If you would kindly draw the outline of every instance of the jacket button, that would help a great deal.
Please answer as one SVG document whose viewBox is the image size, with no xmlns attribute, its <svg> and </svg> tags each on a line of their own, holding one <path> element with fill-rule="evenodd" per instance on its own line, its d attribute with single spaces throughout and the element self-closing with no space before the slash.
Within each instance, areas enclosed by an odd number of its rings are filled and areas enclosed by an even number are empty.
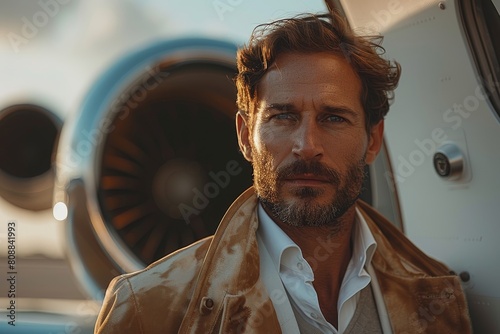
<svg viewBox="0 0 500 334">
<path fill-rule="evenodd" d="M 215 303 L 214 303 L 213 299 L 207 297 L 203 297 L 201 301 L 200 310 L 201 314 L 207 314 L 211 312 L 213 310 L 214 306 Z"/>
</svg>

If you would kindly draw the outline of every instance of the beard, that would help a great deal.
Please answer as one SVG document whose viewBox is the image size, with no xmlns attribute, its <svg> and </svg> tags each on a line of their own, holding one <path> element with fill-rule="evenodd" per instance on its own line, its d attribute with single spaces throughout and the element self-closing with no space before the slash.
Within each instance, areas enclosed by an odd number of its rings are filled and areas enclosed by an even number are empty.
<svg viewBox="0 0 500 334">
<path fill-rule="evenodd" d="M 342 228 L 341 217 L 354 205 L 362 190 L 363 182 L 366 176 L 365 170 L 366 164 L 364 156 L 358 161 L 349 165 L 347 171 L 344 175 L 316 160 L 307 161 L 299 160 L 273 171 L 272 164 L 273 160 L 271 155 L 267 152 L 257 154 L 253 153 L 254 185 L 258 198 L 266 209 L 271 212 L 274 217 L 291 226 L 324 226 L 333 228 L 333 232 Z M 293 176 L 307 173 L 320 177 L 337 189 L 329 202 L 319 204 L 316 199 L 325 192 L 325 190 L 306 186 L 294 188 L 291 193 L 298 201 L 287 201 L 282 194 L 284 180 Z"/>
</svg>

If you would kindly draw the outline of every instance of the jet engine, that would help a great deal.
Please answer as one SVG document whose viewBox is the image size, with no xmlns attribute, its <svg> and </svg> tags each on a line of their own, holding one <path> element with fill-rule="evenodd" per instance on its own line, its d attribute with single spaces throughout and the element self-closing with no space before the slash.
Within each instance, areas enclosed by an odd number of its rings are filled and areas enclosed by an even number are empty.
<svg viewBox="0 0 500 334">
<path fill-rule="evenodd" d="M 66 220 L 68 247 L 71 263 L 85 289 L 94 298 L 99 299 L 111 278 L 119 274 L 140 269 L 167 254 L 213 233 L 228 206 L 245 189 L 251 185 L 251 169 L 240 153 L 237 144 L 234 122 L 236 93 L 234 84 L 236 47 L 230 43 L 205 39 L 184 39 L 161 42 L 130 55 L 123 59 L 104 74 L 89 93 L 75 119 L 64 125 L 57 157 L 57 176 L 54 203 L 55 216 Z"/>
<path fill-rule="evenodd" d="M 37 211 L 50 208 L 52 204 L 52 197 L 54 186 L 54 176 L 53 159 L 62 125 L 62 120 L 50 111 L 38 105 L 32 104 L 15 104 L 3 109 L 0 114 L 0 197 L 17 207 L 28 210 Z"/>
</svg>

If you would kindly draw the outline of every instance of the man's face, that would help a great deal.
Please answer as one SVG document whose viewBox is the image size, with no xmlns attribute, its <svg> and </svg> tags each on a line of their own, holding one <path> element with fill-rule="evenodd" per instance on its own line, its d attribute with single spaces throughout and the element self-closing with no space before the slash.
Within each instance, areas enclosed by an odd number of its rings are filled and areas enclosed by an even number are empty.
<svg viewBox="0 0 500 334">
<path fill-rule="evenodd" d="M 237 123 L 240 146 L 245 157 L 252 162 L 254 170 L 254 186 L 260 199 L 277 219 L 294 226 L 320 226 L 332 224 L 352 206 L 359 195 L 364 177 L 364 166 L 374 160 L 382 142 L 383 121 L 376 125 L 367 134 L 364 112 L 361 100 L 361 82 L 347 61 L 342 57 L 324 53 L 305 54 L 293 53 L 281 55 L 259 84 L 255 114 L 250 121 L 238 115 Z"/>
</svg>

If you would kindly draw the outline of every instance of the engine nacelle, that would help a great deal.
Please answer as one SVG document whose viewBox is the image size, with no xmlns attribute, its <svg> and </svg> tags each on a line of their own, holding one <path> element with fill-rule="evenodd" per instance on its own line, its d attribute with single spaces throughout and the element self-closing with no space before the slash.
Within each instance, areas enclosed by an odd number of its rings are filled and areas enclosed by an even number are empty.
<svg viewBox="0 0 500 334">
<path fill-rule="evenodd" d="M 234 82 L 236 47 L 229 43 L 205 39 L 182 39 L 162 42 L 130 55 L 123 59 L 104 74 L 89 93 L 75 119 L 64 126 L 57 156 L 57 177 L 54 198 L 55 207 L 67 207 L 67 228 L 68 250 L 72 265 L 83 286 L 92 298 L 100 299 L 111 278 L 119 274 L 140 269 L 169 253 L 213 233 L 228 206 L 239 193 L 251 185 L 251 168 L 239 152 L 234 125 L 236 93 Z"/>
<path fill-rule="evenodd" d="M 37 211 L 50 208 L 52 204 L 52 196 L 54 188 L 54 175 L 53 160 L 62 124 L 61 119 L 45 108 L 32 104 L 16 104 L 4 109 L 0 112 L 0 196 L 8 202 L 16 206 L 28 210 Z"/>
</svg>

